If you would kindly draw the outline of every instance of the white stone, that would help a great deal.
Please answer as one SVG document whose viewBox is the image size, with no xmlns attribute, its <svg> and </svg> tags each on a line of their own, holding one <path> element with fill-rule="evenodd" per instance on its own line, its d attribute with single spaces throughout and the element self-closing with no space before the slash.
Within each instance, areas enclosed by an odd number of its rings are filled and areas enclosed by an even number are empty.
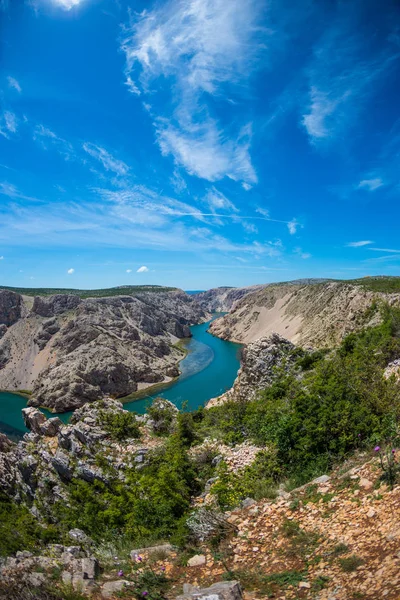
<svg viewBox="0 0 400 600">
<path fill-rule="evenodd" d="M 194 556 L 188 560 L 187 565 L 190 567 L 202 566 L 202 565 L 206 564 L 206 557 L 203 555 L 196 555 Z"/>
</svg>

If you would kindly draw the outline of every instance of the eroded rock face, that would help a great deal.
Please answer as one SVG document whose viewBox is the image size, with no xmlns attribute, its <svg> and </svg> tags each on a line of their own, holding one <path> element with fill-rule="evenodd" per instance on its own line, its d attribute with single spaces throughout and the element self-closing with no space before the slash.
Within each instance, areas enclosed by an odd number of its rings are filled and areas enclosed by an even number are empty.
<svg viewBox="0 0 400 600">
<path fill-rule="evenodd" d="M 117 443 L 103 427 L 108 416 L 113 416 L 125 412 L 121 403 L 108 397 L 90 405 L 86 405 L 75 411 L 69 425 L 64 425 L 58 418 L 48 419 L 39 410 L 30 407 L 23 410 L 26 424 L 31 430 L 18 444 L 14 444 L 0 433 L 0 490 L 16 501 L 29 498 L 34 502 L 35 496 L 44 499 L 43 504 L 33 505 L 33 509 L 39 515 L 55 502 L 68 500 L 68 484 L 73 478 L 93 483 L 96 480 L 108 484 L 111 478 L 124 481 L 126 468 L 140 468 L 145 461 L 148 449 L 142 440 L 132 439 L 125 440 L 123 445 Z M 82 537 L 84 534 L 78 530 L 73 530 L 70 537 L 81 544 L 85 541 Z M 107 470 L 103 471 L 96 461 L 100 452 L 107 460 Z"/>
<path fill-rule="evenodd" d="M 21 296 L 13 292 L 5 290 L 0 290 L 0 325 L 4 325 L 8 327 L 14 324 L 21 318 L 23 305 Z"/>
<path fill-rule="evenodd" d="M 219 398 L 213 399 L 208 403 L 208 407 L 215 406 L 231 399 L 240 400 L 249 400 L 253 399 L 257 392 L 271 385 L 275 379 L 279 376 L 282 370 L 289 371 L 295 363 L 296 357 L 293 353 L 295 346 L 288 340 L 277 334 L 273 333 L 271 336 L 261 338 L 249 344 L 242 349 L 241 366 L 236 379 L 232 388 Z"/>
<path fill-rule="evenodd" d="M 33 391 L 29 404 L 33 406 L 45 406 L 58 412 L 74 409 L 84 404 L 109 395 L 123 397 L 136 391 L 139 384 L 150 384 L 169 381 L 179 374 L 179 362 L 184 354 L 174 345 L 177 339 L 190 336 L 189 325 L 205 321 L 208 316 L 195 300 L 180 290 L 170 292 L 146 292 L 131 296 L 120 296 L 82 299 L 73 295 L 56 295 L 49 297 L 35 297 L 30 313 L 21 296 L 8 292 L 0 292 L 0 324 L 2 315 L 5 322 L 0 332 L 0 388 L 12 390 L 29 389 Z M 16 310 L 21 303 L 23 310 Z M 17 322 L 7 328 L 17 318 Z"/>
<path fill-rule="evenodd" d="M 293 282 L 292 283 L 267 285 L 262 289 L 248 293 L 234 305 L 230 313 L 210 324 L 210 332 L 220 338 L 243 343 L 249 343 L 275 332 L 299 345 L 312 346 L 316 348 L 330 348 L 339 344 L 343 337 L 354 331 L 378 324 L 382 318 L 379 309 L 371 310 L 372 306 L 380 301 L 400 306 L 400 293 L 387 294 L 368 291 L 361 287 L 341 282 L 333 282 L 313 284 Z"/>
<path fill-rule="evenodd" d="M 39 296 L 35 297 L 32 309 L 32 312 L 43 317 L 52 317 L 74 309 L 83 301 L 76 295 L 59 294 L 47 297 L 41 297 Z"/>
</svg>

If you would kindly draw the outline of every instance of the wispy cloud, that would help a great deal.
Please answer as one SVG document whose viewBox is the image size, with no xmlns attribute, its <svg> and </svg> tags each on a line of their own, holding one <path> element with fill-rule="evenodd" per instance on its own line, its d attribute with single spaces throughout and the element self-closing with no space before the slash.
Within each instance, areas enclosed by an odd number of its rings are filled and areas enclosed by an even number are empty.
<svg viewBox="0 0 400 600">
<path fill-rule="evenodd" d="M 149 272 L 149 268 L 146 266 L 142 266 L 137 269 L 137 273 L 142 273 Z"/>
<path fill-rule="evenodd" d="M 22 91 L 22 89 L 19 83 L 14 77 L 8 76 L 7 79 L 9 87 L 14 89 L 18 92 L 21 93 Z"/>
<path fill-rule="evenodd" d="M 398 249 L 377 248 L 369 248 L 369 250 L 379 252 L 396 253 L 400 253 L 400 250 Z"/>
<path fill-rule="evenodd" d="M 163 93 L 169 87 L 170 96 L 167 102 L 163 99 L 164 110 L 159 109 L 154 116 L 158 142 L 164 155 L 172 155 L 176 163 L 183 166 L 189 173 L 210 181 L 215 181 L 227 176 L 250 185 L 258 181 L 249 153 L 251 137 L 251 129 L 243 124 L 236 132 L 226 130 L 212 115 L 212 97 L 227 98 L 225 88 L 244 89 L 255 64 L 254 60 L 261 50 L 259 20 L 263 3 L 258 0 L 190 0 L 186 2 L 171 0 L 151 11 L 146 11 L 131 21 L 125 30 L 125 35 L 121 45 L 126 57 L 126 85 L 135 93 L 141 91 L 145 93 L 156 90 L 159 78 L 163 77 Z"/>
<path fill-rule="evenodd" d="M 132 269 L 126 269 L 126 273 L 128 273 L 128 274 L 132 272 Z"/>
<path fill-rule="evenodd" d="M 5 110 L 0 117 L 0 135 L 10 140 L 11 134 L 16 134 L 18 127 L 18 120 L 15 114 L 11 111 Z"/>
<path fill-rule="evenodd" d="M 32 197 L 25 194 L 14 185 L 7 182 L 0 182 L 0 195 L 6 196 L 12 199 L 18 199 L 38 202 L 37 198 Z"/>
<path fill-rule="evenodd" d="M 385 185 L 383 180 L 379 177 L 375 177 L 377 178 L 367 179 L 361 180 L 357 187 L 359 189 L 364 189 L 371 192 L 376 190 L 381 187 Z"/>
<path fill-rule="evenodd" d="M 296 233 L 299 226 L 299 224 L 296 220 L 295 218 L 287 223 L 287 226 L 290 234 L 293 235 Z"/>
<path fill-rule="evenodd" d="M 360 29 L 356 16 L 360 9 L 361 3 L 354 7 L 344 3 L 338 6 L 338 14 L 314 49 L 314 58 L 308 70 L 309 85 L 306 106 L 302 115 L 302 122 L 312 143 L 330 140 L 352 127 L 360 116 L 365 105 L 376 91 L 379 83 L 399 57 L 398 49 L 393 52 L 393 45 L 389 41 L 384 50 L 372 47 L 371 38 L 363 33 L 359 33 Z"/>
<path fill-rule="evenodd" d="M 235 181 L 244 181 L 253 184 L 257 183 L 257 176 L 250 158 L 251 128 L 248 124 L 243 128 L 236 139 L 227 137 L 217 124 L 214 119 L 208 118 L 198 124 L 188 123 L 186 127 L 182 127 L 182 122 L 175 125 L 165 119 L 158 119 L 156 128 L 158 140 L 162 154 L 166 156 L 172 155 L 176 164 L 184 167 L 188 173 L 210 181 L 217 181 L 226 176 Z"/>
<path fill-rule="evenodd" d="M 223 210 L 234 212 L 239 212 L 238 210 L 231 200 L 230 200 L 222 193 L 213 186 L 206 194 L 205 200 L 210 209 L 217 212 Z"/>
<path fill-rule="evenodd" d="M 352 247 L 356 248 L 361 247 L 374 243 L 373 241 L 369 240 L 363 240 L 359 241 L 351 242 L 345 245 L 348 247 Z"/>
<path fill-rule="evenodd" d="M 115 158 L 104 148 L 91 143 L 84 143 L 82 147 L 90 156 L 100 162 L 107 171 L 111 171 L 121 176 L 125 175 L 129 172 L 129 167 L 122 161 Z"/>
<path fill-rule="evenodd" d="M 52 0 L 53 4 L 62 8 L 68 11 L 75 7 L 79 6 L 79 4 L 83 3 L 84 0 Z"/>
<path fill-rule="evenodd" d="M 310 258 L 311 258 L 312 255 L 311 254 L 307 252 L 303 252 L 303 251 L 300 247 L 296 247 L 293 252 L 301 258 L 301 259 L 306 260 Z"/>
<path fill-rule="evenodd" d="M 74 274 L 75 270 L 74 268 L 71 268 L 67 270 L 67 274 L 70 275 Z"/>
<path fill-rule="evenodd" d="M 47 150 L 51 147 L 54 147 L 58 153 L 62 155 L 64 159 L 69 160 L 73 159 L 75 155 L 73 147 L 71 143 L 64 139 L 60 137 L 50 129 L 41 124 L 40 124 L 35 127 L 33 134 L 33 138 L 43 149 Z"/>
</svg>

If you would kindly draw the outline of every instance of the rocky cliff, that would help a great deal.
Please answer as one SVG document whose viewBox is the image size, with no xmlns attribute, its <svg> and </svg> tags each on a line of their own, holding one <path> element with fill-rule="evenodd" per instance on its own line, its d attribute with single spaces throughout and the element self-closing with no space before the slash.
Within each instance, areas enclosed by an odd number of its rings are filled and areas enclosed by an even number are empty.
<svg viewBox="0 0 400 600">
<path fill-rule="evenodd" d="M 184 354 L 176 345 L 178 339 L 190 336 L 189 325 L 204 321 L 208 315 L 193 298 L 181 291 L 139 293 L 135 296 L 121 296 L 82 299 L 75 295 L 61 294 L 45 297 L 26 298 L 15 293 L 3 290 L 0 295 L 0 389 L 14 390 L 25 389 L 32 390 L 31 405 L 46 406 L 58 412 L 75 408 L 106 395 L 121 397 L 153 383 L 168 381 L 179 374 L 178 364 Z"/>
<path fill-rule="evenodd" d="M 298 345 L 310 345 L 316 347 L 327 347 L 336 345 L 348 333 L 366 326 L 376 324 L 380 318 L 377 306 L 381 301 L 400 305 L 400 293 L 388 294 L 369 291 L 359 286 L 340 282 L 330 282 L 304 285 L 294 283 L 271 285 L 257 291 L 247 294 L 237 302 L 230 313 L 212 323 L 209 330 L 213 335 L 236 342 L 248 343 L 276 332 Z"/>
<path fill-rule="evenodd" d="M 213 288 L 195 295 L 196 299 L 203 308 L 209 312 L 229 312 L 235 304 L 237 302 L 245 296 L 250 293 L 263 289 L 266 285 L 256 285 L 242 288 L 223 287 Z"/>
<path fill-rule="evenodd" d="M 245 346 L 242 351 L 241 362 L 241 366 L 232 388 L 218 398 L 211 399 L 207 404 L 207 408 L 219 405 L 230 400 L 240 401 L 244 400 L 248 401 L 253 399 L 258 391 L 270 386 L 279 375 L 283 372 L 289 372 L 293 366 L 296 360 L 295 346 L 288 340 L 274 333 L 267 337 L 263 337 Z"/>
</svg>

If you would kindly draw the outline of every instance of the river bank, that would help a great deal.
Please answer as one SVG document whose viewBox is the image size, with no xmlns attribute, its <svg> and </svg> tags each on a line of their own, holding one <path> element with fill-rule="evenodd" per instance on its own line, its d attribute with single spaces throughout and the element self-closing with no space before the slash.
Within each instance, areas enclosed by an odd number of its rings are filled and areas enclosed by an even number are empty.
<svg viewBox="0 0 400 600">
<path fill-rule="evenodd" d="M 228 390 L 232 386 L 240 366 L 240 351 L 241 345 L 215 337 L 207 331 L 211 321 L 191 327 L 192 337 L 180 343 L 186 354 L 180 363 L 181 375 L 169 382 L 160 383 L 122 399 L 126 410 L 143 414 L 156 396 L 161 396 L 169 400 L 183 410 L 194 410 L 203 405 L 210 399 L 220 395 Z M 0 392 L 0 431 L 14 438 L 21 437 L 26 431 L 21 412 L 27 406 L 27 397 L 17 393 Z M 72 412 L 57 413 L 63 422 L 68 422 Z M 47 417 L 56 415 L 43 409 Z"/>
</svg>

